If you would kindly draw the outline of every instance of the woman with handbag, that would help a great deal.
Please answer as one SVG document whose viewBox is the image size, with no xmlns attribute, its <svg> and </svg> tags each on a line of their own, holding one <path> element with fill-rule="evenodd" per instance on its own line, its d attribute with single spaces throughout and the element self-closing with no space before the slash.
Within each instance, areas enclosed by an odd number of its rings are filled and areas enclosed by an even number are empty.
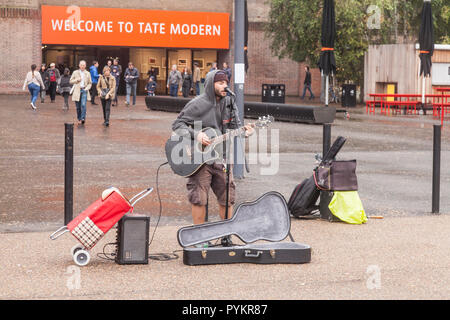
<svg viewBox="0 0 450 320">
<path fill-rule="evenodd" d="M 110 67 L 105 66 L 103 70 L 103 75 L 99 77 L 97 88 L 98 94 L 99 92 L 103 111 L 104 121 L 103 125 L 107 127 L 109 126 L 110 111 L 112 99 L 115 97 L 116 81 L 115 77 L 111 75 Z"/>
</svg>

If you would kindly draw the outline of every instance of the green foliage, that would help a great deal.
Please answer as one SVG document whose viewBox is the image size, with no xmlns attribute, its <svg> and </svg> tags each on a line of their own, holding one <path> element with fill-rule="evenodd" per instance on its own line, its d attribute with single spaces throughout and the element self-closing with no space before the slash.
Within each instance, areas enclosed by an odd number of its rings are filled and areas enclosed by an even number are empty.
<svg viewBox="0 0 450 320">
<path fill-rule="evenodd" d="M 364 56 L 369 44 L 383 44 L 400 42 L 418 42 L 418 37 L 423 0 L 335 0 L 336 32 L 335 54 L 337 66 L 337 72 L 336 76 L 339 82 L 350 80 L 358 84 L 363 83 Z M 271 39 L 271 48 L 274 54 L 281 58 L 287 57 L 300 62 L 305 61 L 314 67 L 319 59 L 321 47 L 320 41 L 323 0 L 270 0 L 271 9 L 269 15 L 269 21 L 266 27 L 266 35 Z M 435 43 L 450 43 L 449 31 L 450 27 L 450 6 L 447 0 L 432 0 L 432 9 L 434 18 L 435 38 Z M 368 5 L 377 5 L 381 12 L 380 29 L 368 29 L 367 22 L 371 14 L 367 13 Z"/>
</svg>

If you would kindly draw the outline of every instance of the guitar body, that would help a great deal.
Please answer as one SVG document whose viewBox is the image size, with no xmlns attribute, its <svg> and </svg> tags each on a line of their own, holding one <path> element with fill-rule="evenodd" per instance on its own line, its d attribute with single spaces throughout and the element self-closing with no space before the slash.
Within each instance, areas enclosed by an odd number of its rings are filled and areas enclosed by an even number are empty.
<svg viewBox="0 0 450 320">
<path fill-rule="evenodd" d="M 243 127 L 229 131 L 223 135 L 217 130 L 208 127 L 202 130 L 209 138 L 212 143 L 208 146 L 204 146 L 195 140 L 185 136 L 181 136 L 173 132 L 171 136 L 166 143 L 165 147 L 165 151 L 168 162 L 173 172 L 180 176 L 189 177 L 195 173 L 206 163 L 210 164 L 223 159 L 224 152 L 224 142 L 229 141 L 230 138 L 241 135 L 245 132 L 245 128 Z M 249 124 L 253 127 L 257 127 L 261 128 L 265 127 L 274 120 L 272 116 L 265 117 L 261 117 L 253 124 Z"/>
<path fill-rule="evenodd" d="M 174 132 L 165 145 L 165 153 L 170 166 L 174 173 L 183 177 L 188 177 L 194 174 L 206 163 L 210 164 L 222 158 L 222 143 L 212 144 L 206 147 L 202 146 L 199 142 L 188 137 L 178 135 Z M 212 128 L 204 128 L 202 132 L 206 133 L 211 141 L 218 136 L 218 132 Z"/>
</svg>

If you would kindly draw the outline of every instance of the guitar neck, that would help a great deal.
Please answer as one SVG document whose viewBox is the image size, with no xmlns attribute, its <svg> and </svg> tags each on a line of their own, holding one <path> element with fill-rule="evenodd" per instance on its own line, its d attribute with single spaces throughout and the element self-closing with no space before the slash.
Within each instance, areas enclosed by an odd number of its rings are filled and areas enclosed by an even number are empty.
<svg viewBox="0 0 450 320">
<path fill-rule="evenodd" d="M 242 127 L 234 130 L 232 130 L 230 131 L 213 139 L 212 143 L 220 143 L 228 139 L 233 137 L 238 136 L 244 132 L 246 128 Z"/>
</svg>

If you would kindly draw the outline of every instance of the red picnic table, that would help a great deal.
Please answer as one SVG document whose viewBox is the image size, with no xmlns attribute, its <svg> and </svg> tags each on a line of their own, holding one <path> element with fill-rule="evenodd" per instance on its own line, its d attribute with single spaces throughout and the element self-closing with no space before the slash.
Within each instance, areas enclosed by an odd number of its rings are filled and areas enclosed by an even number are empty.
<svg viewBox="0 0 450 320">
<path fill-rule="evenodd" d="M 417 114 L 417 106 L 422 104 L 421 100 L 422 96 L 421 94 L 394 94 L 378 93 L 376 94 L 368 94 L 372 99 L 366 101 L 366 113 L 375 113 L 375 107 L 380 105 L 380 113 L 389 115 L 391 106 L 396 113 L 401 113 L 402 106 L 405 114 Z M 433 116 L 440 116 L 442 113 L 438 113 L 438 108 L 442 110 L 449 106 L 446 99 L 450 98 L 450 95 L 445 95 L 446 90 L 440 90 L 442 94 L 429 94 L 425 95 L 425 98 L 432 98 Z M 438 88 L 441 89 L 450 89 L 450 88 Z M 393 98 L 392 100 L 388 100 L 387 98 Z"/>
</svg>

